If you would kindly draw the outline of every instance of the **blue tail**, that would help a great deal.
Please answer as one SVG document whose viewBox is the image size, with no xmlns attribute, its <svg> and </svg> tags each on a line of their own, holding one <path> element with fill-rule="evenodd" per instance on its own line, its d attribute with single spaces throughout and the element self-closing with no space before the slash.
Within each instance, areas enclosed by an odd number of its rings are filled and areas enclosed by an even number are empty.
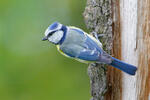
<svg viewBox="0 0 150 100">
<path fill-rule="evenodd" d="M 128 64 L 113 57 L 112 58 L 113 60 L 111 64 L 110 65 L 123 71 L 131 75 L 135 75 L 135 73 L 137 69 L 135 66 Z"/>
</svg>

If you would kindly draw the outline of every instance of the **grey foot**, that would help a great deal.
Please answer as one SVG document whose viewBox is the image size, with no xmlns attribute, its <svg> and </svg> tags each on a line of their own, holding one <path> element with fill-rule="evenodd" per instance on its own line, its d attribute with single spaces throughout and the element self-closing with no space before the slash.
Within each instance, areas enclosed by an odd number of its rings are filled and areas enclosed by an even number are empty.
<svg viewBox="0 0 150 100">
<path fill-rule="evenodd" d="M 100 36 L 101 37 L 104 37 L 106 35 L 104 34 L 98 34 L 95 32 L 91 32 L 94 37 L 99 41 Z"/>
<path fill-rule="evenodd" d="M 98 38 L 103 37 L 106 35 L 104 34 L 98 34 Z"/>
<path fill-rule="evenodd" d="M 94 37 L 98 40 L 99 40 L 98 36 L 96 32 L 91 32 Z"/>
<path fill-rule="evenodd" d="M 91 63 L 91 66 L 97 67 L 98 63 Z"/>
</svg>

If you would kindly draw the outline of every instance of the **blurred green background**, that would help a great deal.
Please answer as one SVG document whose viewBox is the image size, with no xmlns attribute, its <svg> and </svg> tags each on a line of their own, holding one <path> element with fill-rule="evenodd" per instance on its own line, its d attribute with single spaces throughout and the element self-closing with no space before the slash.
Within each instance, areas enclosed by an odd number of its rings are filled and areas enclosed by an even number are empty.
<svg viewBox="0 0 150 100">
<path fill-rule="evenodd" d="M 41 40 L 44 35 L 45 30 L 53 21 L 58 21 L 66 25 L 70 25 L 77 26 L 85 30 L 86 30 L 83 19 L 82 15 L 87 0 L 0 0 L 0 100 L 87 100 L 90 98 L 90 94 L 89 89 L 90 91 L 89 81 L 87 73 L 87 65 L 78 62 L 63 56 L 57 52 L 55 46 L 47 42 L 42 42 Z"/>
</svg>

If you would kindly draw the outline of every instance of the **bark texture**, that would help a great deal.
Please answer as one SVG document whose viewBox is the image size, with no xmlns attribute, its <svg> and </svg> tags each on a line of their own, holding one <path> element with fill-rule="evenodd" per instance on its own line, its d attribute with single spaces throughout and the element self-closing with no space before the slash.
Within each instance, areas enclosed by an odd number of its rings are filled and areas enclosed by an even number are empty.
<svg viewBox="0 0 150 100">
<path fill-rule="evenodd" d="M 99 34 L 104 34 L 104 36 L 100 38 L 100 40 L 103 44 L 103 49 L 109 53 L 109 54 L 111 53 L 112 45 L 112 28 L 111 5 L 111 0 L 87 0 L 87 5 L 86 7 L 83 15 L 84 15 L 85 22 L 87 26 L 87 27 L 91 32 L 95 32 Z M 107 70 L 106 65 L 102 64 L 95 64 L 97 65 L 91 64 L 88 68 L 88 74 L 90 78 L 91 90 L 91 94 L 92 96 L 91 100 L 104 100 L 104 96 L 108 88 L 107 78 L 106 71 Z"/>
</svg>

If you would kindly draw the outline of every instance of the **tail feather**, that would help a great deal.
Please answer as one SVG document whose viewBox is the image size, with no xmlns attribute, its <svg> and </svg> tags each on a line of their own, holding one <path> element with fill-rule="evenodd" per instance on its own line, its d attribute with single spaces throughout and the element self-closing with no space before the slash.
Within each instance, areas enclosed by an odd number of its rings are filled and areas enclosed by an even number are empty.
<svg viewBox="0 0 150 100">
<path fill-rule="evenodd" d="M 110 65 L 123 71 L 131 75 L 135 75 L 137 68 L 134 66 L 126 63 L 117 59 L 112 57 L 113 60 L 111 64 Z"/>
</svg>

